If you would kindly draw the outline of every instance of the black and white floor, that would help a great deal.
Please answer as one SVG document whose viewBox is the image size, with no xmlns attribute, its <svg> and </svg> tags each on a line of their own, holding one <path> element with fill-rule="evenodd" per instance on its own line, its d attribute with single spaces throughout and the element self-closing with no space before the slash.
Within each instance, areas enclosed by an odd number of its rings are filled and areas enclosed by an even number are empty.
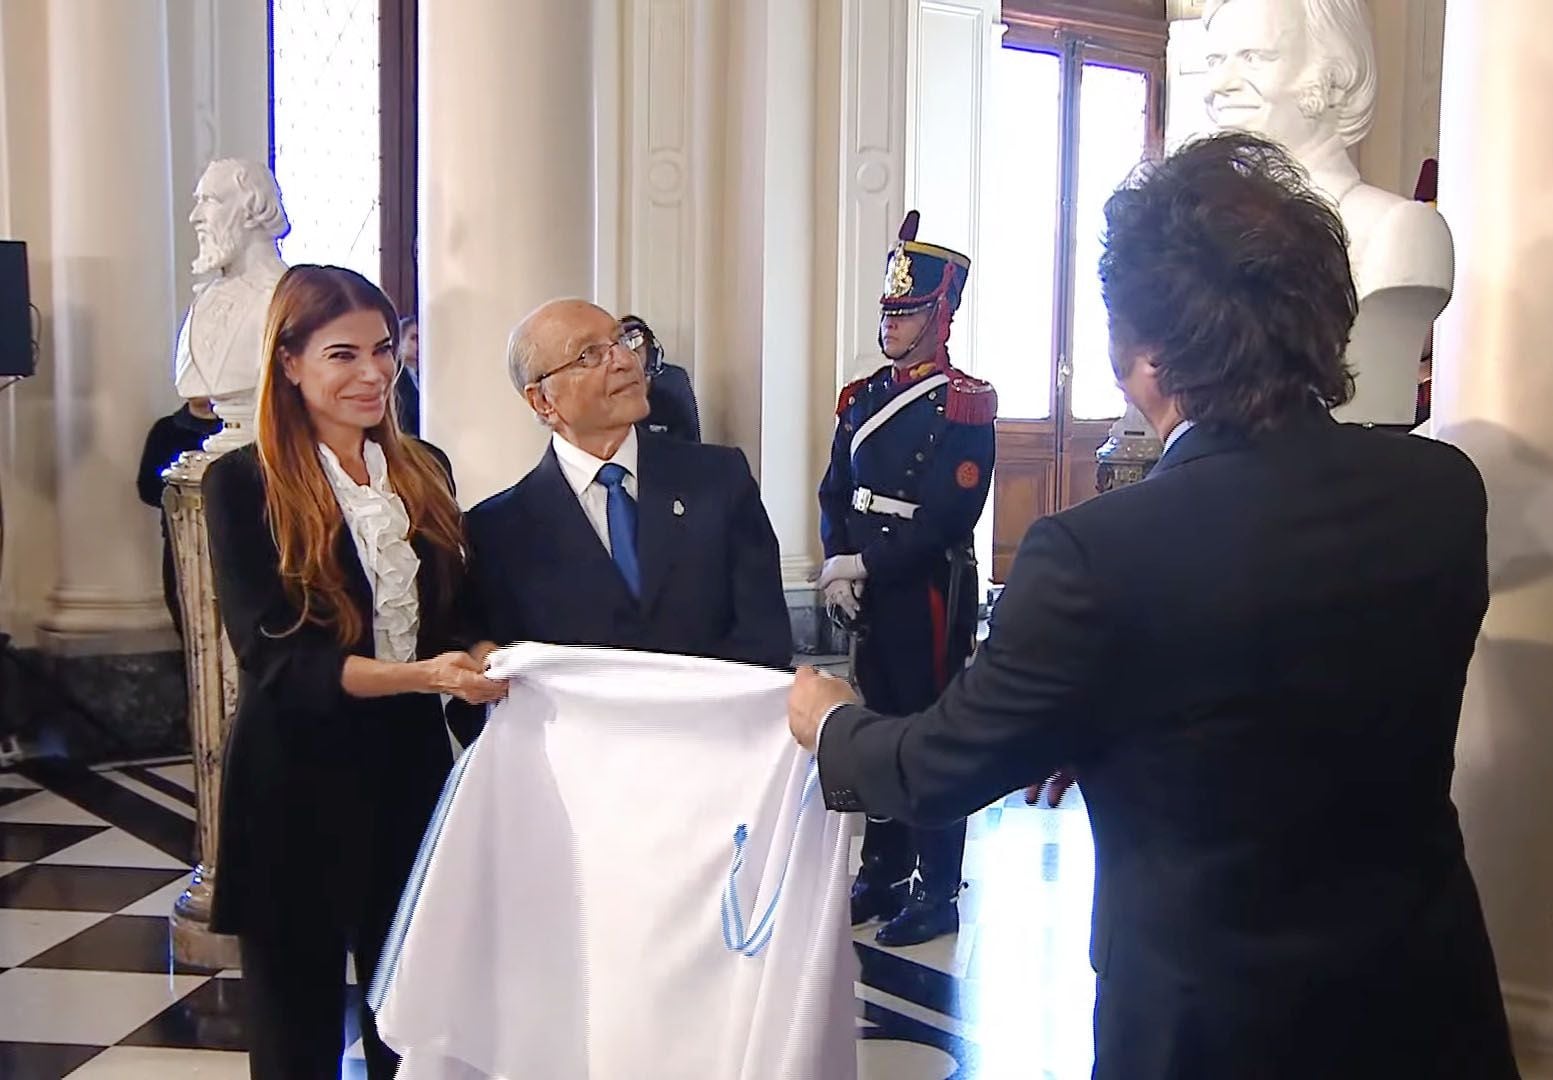
<svg viewBox="0 0 1553 1080">
<path fill-rule="evenodd" d="M 186 762 L 150 763 L 95 769 L 44 760 L 0 773 L 0 1076 L 8 1080 L 49 1080 L 63 1076 L 123 1080 L 247 1077 L 240 974 L 186 971 L 170 960 L 167 915 L 187 880 L 194 835 L 193 768 Z M 1086 958 L 1094 861 L 1089 829 L 1075 792 L 1056 810 L 1026 807 L 1018 794 L 970 822 L 960 934 L 913 948 L 888 951 L 873 945 L 874 926 L 856 932 L 861 978 L 857 987 L 860 1077 L 866 1080 L 988 1080 L 1009 1077 L 1073 1080 L 1090 1075 L 1093 982 Z M 355 1032 L 347 1031 L 346 1077 L 365 1076 Z"/>
</svg>

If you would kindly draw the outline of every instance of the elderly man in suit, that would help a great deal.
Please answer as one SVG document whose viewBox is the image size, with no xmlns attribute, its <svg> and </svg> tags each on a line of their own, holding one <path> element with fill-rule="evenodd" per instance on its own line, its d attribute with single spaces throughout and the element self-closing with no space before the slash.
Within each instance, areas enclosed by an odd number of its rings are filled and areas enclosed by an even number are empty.
<svg viewBox="0 0 1553 1080">
<path fill-rule="evenodd" d="M 538 465 L 514 486 L 484 501 L 466 515 L 470 558 L 483 636 L 497 643 L 531 640 L 560 644 L 597 645 L 708 657 L 786 668 L 792 659 L 791 628 L 781 582 L 778 544 L 747 462 L 739 449 L 675 440 L 636 427 L 648 412 L 647 387 L 640 356 L 628 345 L 618 319 L 591 303 L 571 299 L 547 302 L 524 319 L 511 336 L 508 353 L 510 376 L 540 421 L 552 430 L 551 445 Z M 470 731 L 467 719 L 454 725 L 462 740 Z"/>
<path fill-rule="evenodd" d="M 1138 174 L 1110 198 L 1101 277 L 1117 379 L 1167 446 L 1150 478 L 1036 523 L 1025 536 L 983 648 L 935 705 L 899 720 L 854 705 L 847 685 L 804 671 L 793 689 L 791 724 L 801 744 L 818 749 L 820 782 L 829 807 L 927 823 L 953 820 L 1069 762 L 1076 766 L 1095 833 L 1097 884 L 1091 956 L 1097 973 L 1096 1078 L 1508 1078 L 1516 1075 L 1495 966 L 1450 793 L 1460 701 L 1487 599 L 1485 487 L 1471 461 L 1447 444 L 1335 422 L 1329 412 L 1354 392 L 1343 351 L 1358 308 L 1341 220 L 1281 149 L 1236 133 L 1198 142 Z"/>
</svg>

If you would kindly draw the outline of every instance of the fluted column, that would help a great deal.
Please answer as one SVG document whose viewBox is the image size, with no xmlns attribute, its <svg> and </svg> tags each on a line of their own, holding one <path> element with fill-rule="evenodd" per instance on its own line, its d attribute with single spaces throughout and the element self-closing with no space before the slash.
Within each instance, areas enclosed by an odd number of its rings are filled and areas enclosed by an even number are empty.
<svg viewBox="0 0 1553 1080">
<path fill-rule="evenodd" d="M 56 418 L 57 494 L 60 519 L 60 573 L 39 633 L 57 645 L 85 651 L 123 651 L 172 643 L 160 589 L 158 532 L 155 517 L 136 499 L 135 474 L 142 442 L 153 421 L 173 404 L 168 378 L 175 326 L 165 0 L 51 0 L 48 15 L 50 170 L 52 189 L 53 324 L 44 331 L 52 340 Z"/>
<path fill-rule="evenodd" d="M 504 346 L 512 326 L 534 306 L 555 296 L 592 296 L 594 254 L 593 51 L 590 4 L 541 0 L 460 0 L 421 4 L 419 75 L 421 338 L 424 431 L 452 457 L 461 501 L 466 506 L 515 482 L 538 460 L 547 436 L 508 379 Z"/>
<path fill-rule="evenodd" d="M 1456 291 L 1437 328 L 1433 410 L 1435 435 L 1465 448 L 1481 467 L 1488 488 L 1492 602 L 1472 667 L 1462 718 L 1455 789 L 1471 863 L 1478 879 L 1520 1054 L 1539 1057 L 1553 1047 L 1553 765 L 1553 452 L 1553 367 L 1546 354 L 1553 337 L 1553 311 L 1542 284 L 1553 274 L 1553 206 L 1546 197 L 1553 178 L 1553 100 L 1546 92 L 1548 42 L 1553 39 L 1553 6 L 1542 0 L 1495 0 L 1491 3 L 1449 3 L 1446 12 L 1438 206 L 1454 232 L 1457 257 Z"/>
</svg>

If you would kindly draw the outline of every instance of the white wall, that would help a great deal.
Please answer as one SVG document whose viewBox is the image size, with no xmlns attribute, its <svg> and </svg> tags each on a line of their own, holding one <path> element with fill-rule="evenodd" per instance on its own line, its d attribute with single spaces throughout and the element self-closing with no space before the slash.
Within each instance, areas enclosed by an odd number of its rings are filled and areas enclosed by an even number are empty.
<svg viewBox="0 0 1553 1080">
<path fill-rule="evenodd" d="M 1456 294 L 1437 323 L 1433 431 L 1467 451 L 1482 472 L 1488 497 L 1488 554 L 1491 601 L 1469 674 L 1463 705 L 1453 793 L 1497 960 L 1512 1031 L 1527 1077 L 1553 1075 L 1553 862 L 1548 856 L 1553 837 L 1553 570 L 1553 369 L 1545 356 L 1553 325 L 1543 274 L 1553 271 L 1553 207 L 1546 196 L 1553 163 L 1553 101 L 1546 92 L 1553 7 L 1541 0 L 1450 0 L 1438 208 L 1453 228 L 1457 259 Z"/>
<path fill-rule="evenodd" d="M 601 155 L 600 183 L 619 183 L 618 201 L 601 192 L 599 205 L 618 205 L 618 232 L 600 236 L 600 296 L 620 311 L 633 310 L 657 330 L 672 361 L 691 369 L 707 440 L 740 446 L 751 461 L 782 547 L 784 576 L 800 584 L 818 553 L 815 491 L 828 446 L 836 381 L 836 236 L 843 17 L 828 0 L 619 0 L 621 78 L 597 81 L 604 130 L 618 117 L 618 170 L 607 168 L 608 146 Z"/>
<path fill-rule="evenodd" d="M 1370 0 L 1374 27 L 1379 85 L 1374 126 L 1357 151 L 1357 161 L 1365 181 L 1410 197 L 1414 191 L 1422 161 L 1439 155 L 1442 65 L 1444 42 L 1445 0 Z"/>
</svg>

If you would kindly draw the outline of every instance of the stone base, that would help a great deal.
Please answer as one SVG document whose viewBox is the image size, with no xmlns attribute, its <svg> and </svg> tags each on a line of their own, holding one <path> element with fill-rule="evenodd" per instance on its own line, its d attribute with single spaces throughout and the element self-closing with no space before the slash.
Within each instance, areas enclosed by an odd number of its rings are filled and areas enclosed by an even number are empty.
<svg viewBox="0 0 1553 1080">
<path fill-rule="evenodd" d="M 24 743 L 46 754 L 86 762 L 188 753 L 189 746 L 186 685 L 181 652 L 156 652 L 103 655 L 66 655 L 38 649 L 12 649 L 12 655 L 1 659 L 0 715 L 9 719 Z"/>
<path fill-rule="evenodd" d="M 205 867 L 197 866 L 190 885 L 175 903 L 170 917 L 174 957 L 181 963 L 207 971 L 235 970 L 241 965 L 237 938 L 212 932 L 209 927 L 212 889 Z"/>
</svg>

